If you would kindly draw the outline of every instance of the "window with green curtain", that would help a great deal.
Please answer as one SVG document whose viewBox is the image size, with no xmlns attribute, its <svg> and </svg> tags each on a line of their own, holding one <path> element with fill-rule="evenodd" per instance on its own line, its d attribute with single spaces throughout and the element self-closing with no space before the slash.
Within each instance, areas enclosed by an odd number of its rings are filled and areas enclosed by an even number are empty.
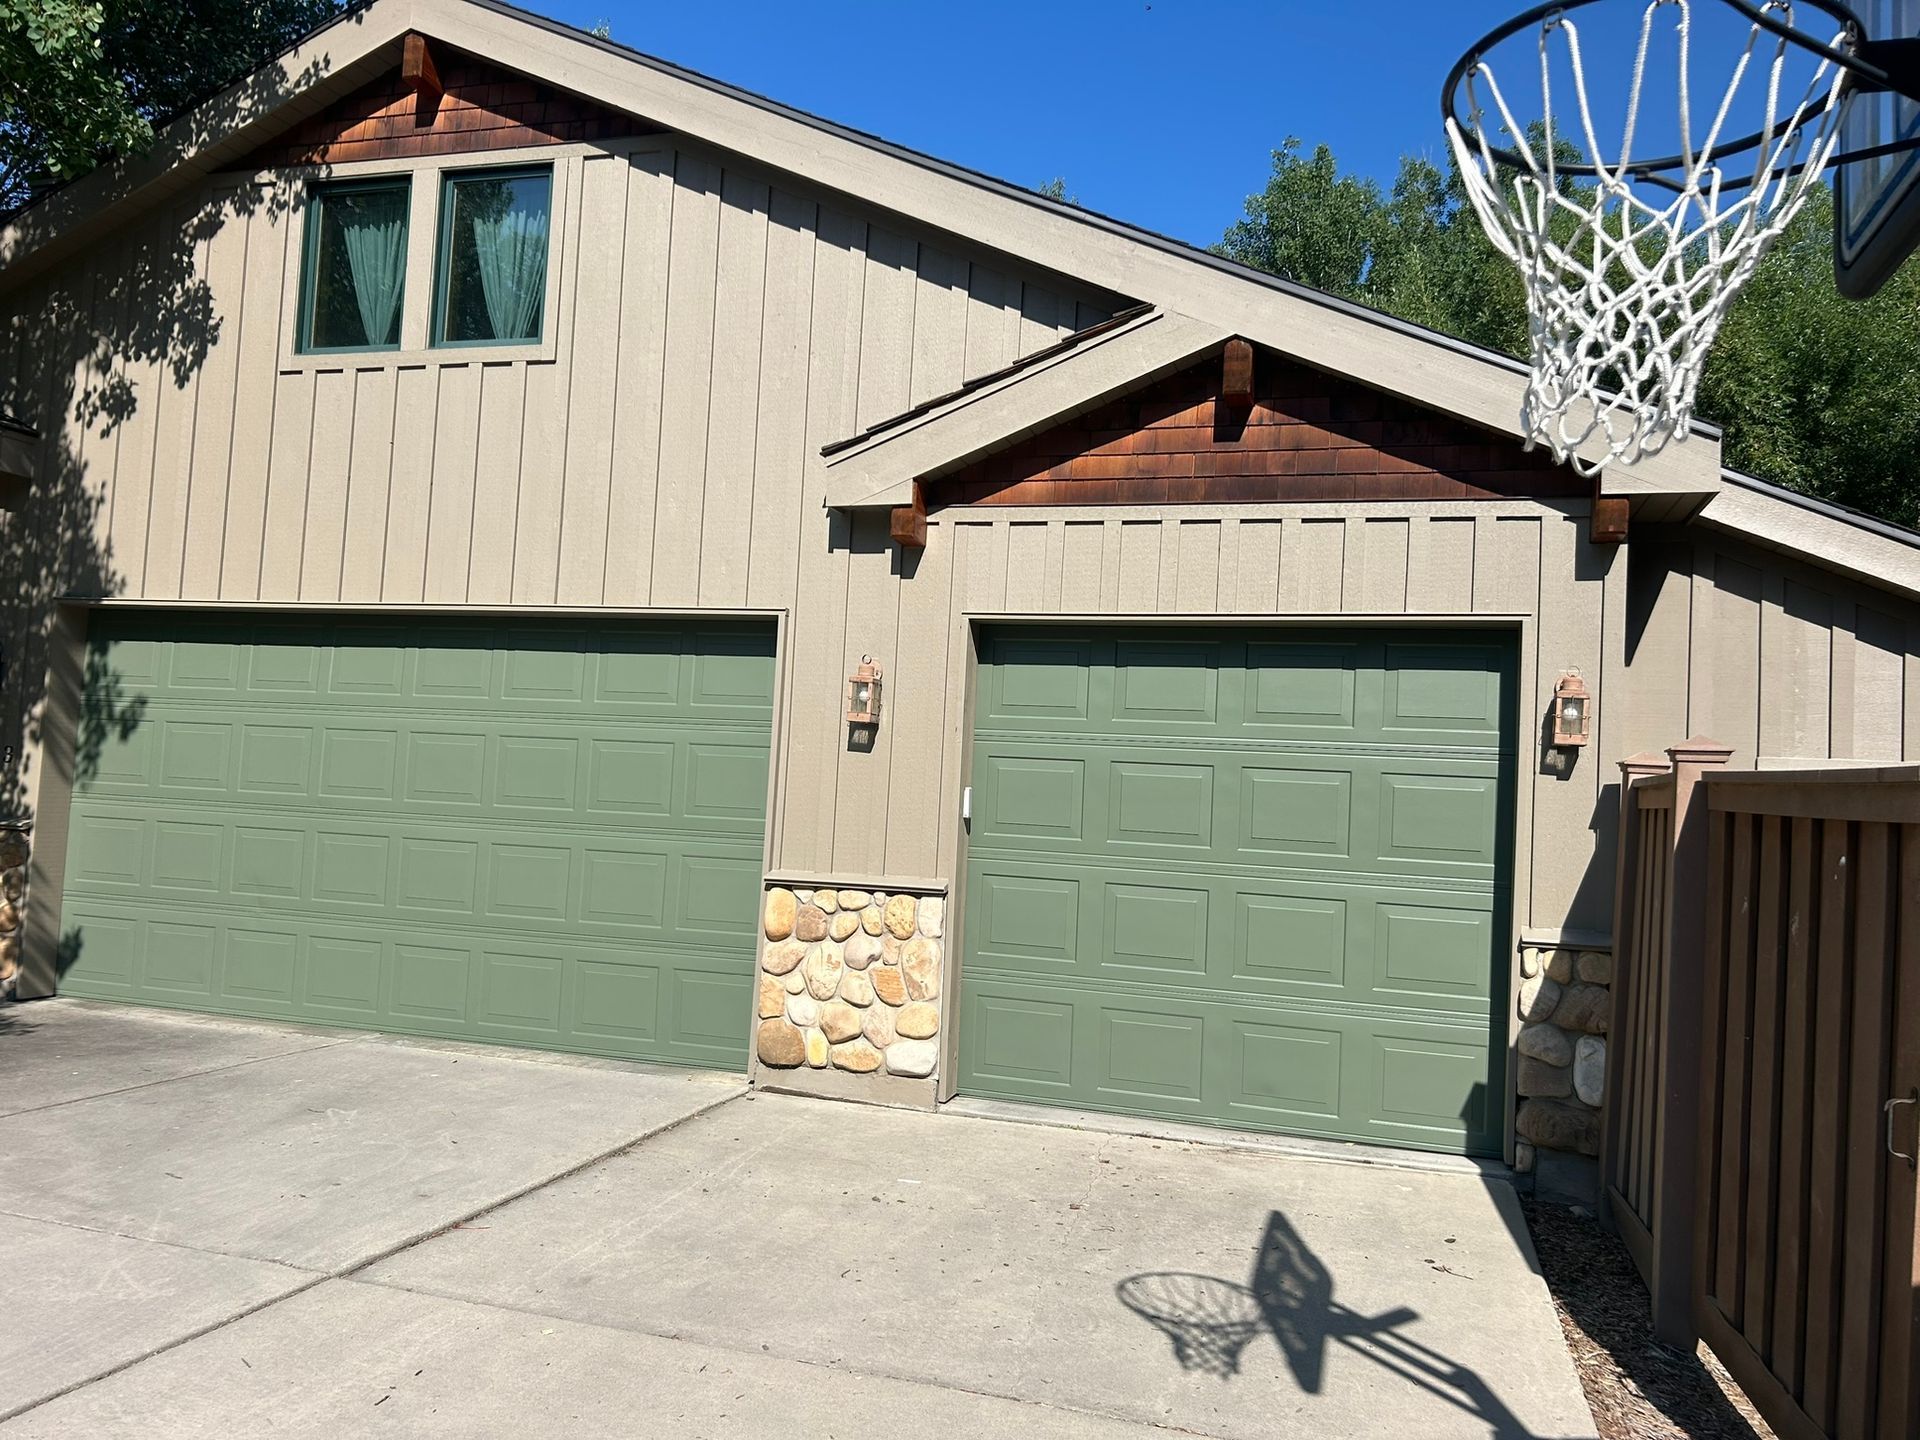
<svg viewBox="0 0 1920 1440">
<path fill-rule="evenodd" d="M 434 333 L 435 344 L 457 345 L 537 342 L 541 338 L 549 252 L 552 171 L 546 168 L 453 173 L 444 180 Z"/>
<path fill-rule="evenodd" d="M 302 280 L 299 348 L 307 352 L 397 348 L 405 281 L 410 183 L 406 177 L 340 183 L 314 187 L 309 196 Z"/>
</svg>

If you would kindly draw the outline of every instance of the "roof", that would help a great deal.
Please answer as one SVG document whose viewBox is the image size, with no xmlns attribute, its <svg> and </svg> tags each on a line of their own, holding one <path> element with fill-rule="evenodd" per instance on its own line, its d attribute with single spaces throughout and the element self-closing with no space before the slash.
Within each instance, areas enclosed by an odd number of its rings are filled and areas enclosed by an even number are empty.
<svg viewBox="0 0 1920 1440">
<path fill-rule="evenodd" d="M 1920 531 L 1869 514 L 1863 511 L 1786 487 L 1730 469 L 1722 469 L 1723 480 L 1740 488 L 1810 512 L 1844 522 L 1911 548 L 1920 549 Z"/>
<path fill-rule="evenodd" d="M 30 439 L 36 439 L 40 436 L 37 428 L 30 424 L 15 417 L 4 411 L 0 411 L 0 430 L 8 431 Z"/>
<path fill-rule="evenodd" d="M 1886 589 L 1920 597 L 1920 533 L 1732 470 L 1723 472 L 1723 489 L 1698 512 L 1700 522 L 1786 554 L 1795 555 Z"/>
</svg>

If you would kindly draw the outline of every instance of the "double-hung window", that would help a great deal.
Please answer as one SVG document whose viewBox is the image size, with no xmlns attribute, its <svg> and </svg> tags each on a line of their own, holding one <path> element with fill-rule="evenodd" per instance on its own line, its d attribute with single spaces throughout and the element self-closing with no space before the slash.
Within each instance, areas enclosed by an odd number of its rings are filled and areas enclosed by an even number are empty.
<svg viewBox="0 0 1920 1440">
<path fill-rule="evenodd" d="M 403 177 L 319 185 L 312 191 L 306 227 L 297 346 L 303 352 L 386 350 L 398 348 L 405 283 L 410 183 Z"/>
<path fill-rule="evenodd" d="M 432 340 L 436 346 L 491 345 L 538 342 L 542 338 L 550 246 L 552 169 L 542 168 L 451 172 L 443 180 Z"/>
</svg>

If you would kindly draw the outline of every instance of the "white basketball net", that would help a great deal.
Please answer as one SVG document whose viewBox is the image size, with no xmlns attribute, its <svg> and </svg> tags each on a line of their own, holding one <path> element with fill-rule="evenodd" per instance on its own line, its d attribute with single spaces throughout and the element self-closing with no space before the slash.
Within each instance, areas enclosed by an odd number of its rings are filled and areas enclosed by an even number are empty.
<svg viewBox="0 0 1920 1440">
<path fill-rule="evenodd" d="M 1800 209 L 1834 151 L 1843 70 L 1823 59 L 1797 101 L 1782 99 L 1784 72 L 1799 48 L 1754 24 L 1705 138 L 1695 141 L 1688 83 L 1690 0 L 1652 0 L 1644 10 L 1620 146 L 1610 158 L 1600 146 L 1589 104 L 1578 30 L 1564 12 L 1543 19 L 1538 40 L 1544 127 L 1533 137 L 1514 116 L 1483 56 L 1464 78 L 1470 137 L 1450 116 L 1448 135 L 1474 207 L 1493 244 L 1518 266 L 1525 282 L 1532 368 L 1522 417 L 1530 436 L 1586 476 L 1612 460 L 1632 462 L 1687 434 L 1701 372 L 1721 323 L 1762 257 Z M 1663 9 L 1671 9 L 1679 62 L 1678 131 L 1683 167 L 1665 173 L 1677 188 L 1669 197 L 1630 176 L 1648 54 Z M 1739 176 L 1752 164 L 1753 183 L 1729 191 L 1714 155 L 1749 72 L 1764 70 L 1764 113 L 1762 136 L 1758 150 L 1740 155 Z M 1598 178 L 1564 177 L 1558 169 L 1551 63 L 1555 37 L 1563 41 L 1579 117 L 1582 156 L 1600 171 Z M 1489 102 L 1524 168 L 1497 163 L 1482 102 Z M 1791 22 L 1792 4 L 1779 0 L 1765 7 Z M 1596 436 L 1605 441 L 1605 457 L 1580 452 Z"/>
</svg>

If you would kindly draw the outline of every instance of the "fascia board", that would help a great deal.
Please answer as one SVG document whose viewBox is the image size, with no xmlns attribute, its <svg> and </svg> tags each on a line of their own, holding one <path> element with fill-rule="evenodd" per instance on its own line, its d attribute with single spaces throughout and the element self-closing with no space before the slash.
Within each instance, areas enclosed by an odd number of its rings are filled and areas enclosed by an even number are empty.
<svg viewBox="0 0 1920 1440">
<path fill-rule="evenodd" d="M 1698 515 L 1698 521 L 1912 597 L 1920 597 L 1920 547 L 1870 530 L 1841 517 L 1830 516 L 1737 486 L 1726 484 Z"/>
<path fill-rule="evenodd" d="M 864 508 L 908 502 L 894 497 L 917 479 L 934 478 L 1125 391 L 1143 385 L 1190 362 L 1230 337 L 1222 328 L 1184 316 L 1156 313 L 1137 324 L 958 399 L 951 404 L 831 457 L 826 503 L 829 508 Z"/>
</svg>

